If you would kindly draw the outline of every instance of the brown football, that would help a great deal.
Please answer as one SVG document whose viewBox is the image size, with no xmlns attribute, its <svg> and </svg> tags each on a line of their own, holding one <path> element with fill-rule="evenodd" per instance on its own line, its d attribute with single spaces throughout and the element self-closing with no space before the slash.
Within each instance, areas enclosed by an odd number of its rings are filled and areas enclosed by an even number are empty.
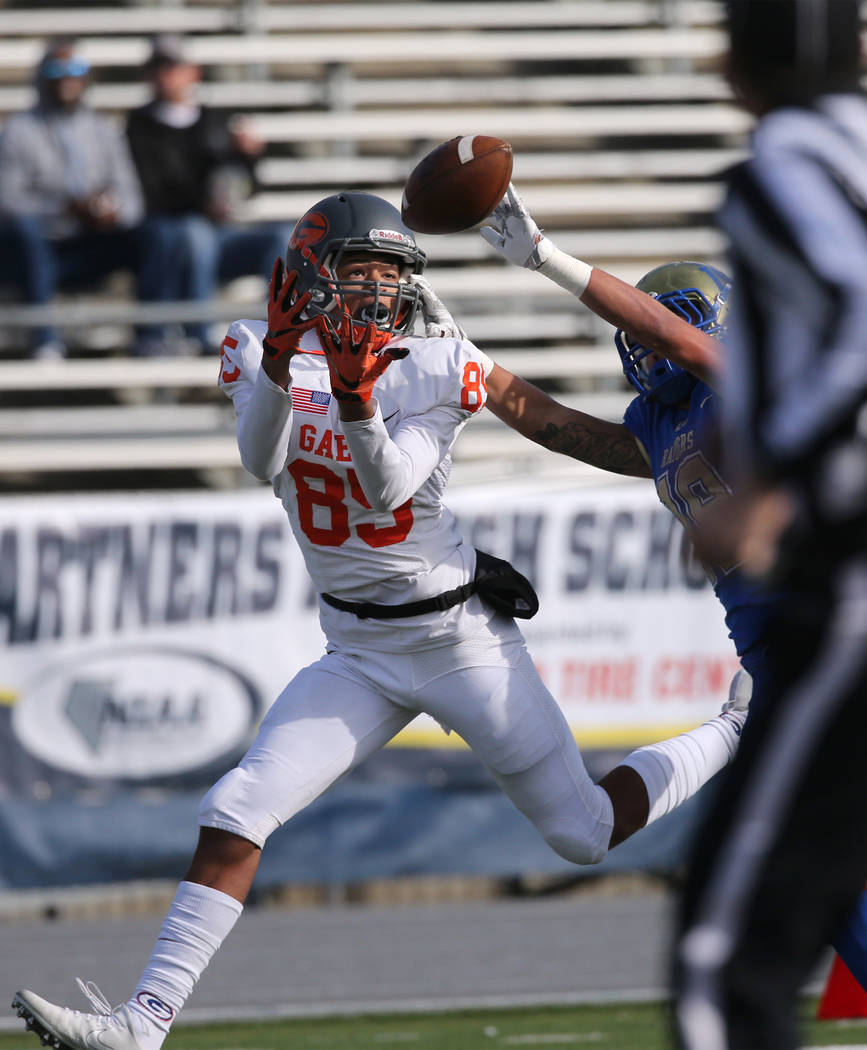
<svg viewBox="0 0 867 1050">
<path fill-rule="evenodd" d="M 419 161 L 406 180 L 401 206 L 401 215 L 407 226 L 420 233 L 443 234 L 458 232 L 476 226 L 491 213 L 504 196 L 510 182 L 513 164 L 512 147 L 500 138 L 481 135 L 457 136 L 439 145 Z"/>
</svg>

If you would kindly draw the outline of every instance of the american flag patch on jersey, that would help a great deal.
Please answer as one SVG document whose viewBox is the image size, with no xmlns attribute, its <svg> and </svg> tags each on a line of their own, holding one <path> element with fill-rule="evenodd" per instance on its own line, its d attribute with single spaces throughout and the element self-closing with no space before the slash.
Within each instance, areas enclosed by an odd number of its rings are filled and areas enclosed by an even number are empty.
<svg viewBox="0 0 867 1050">
<path fill-rule="evenodd" d="M 313 391 L 293 386 L 291 390 L 292 406 L 295 411 L 324 415 L 327 414 L 332 395 L 328 392 L 320 391 Z"/>
</svg>

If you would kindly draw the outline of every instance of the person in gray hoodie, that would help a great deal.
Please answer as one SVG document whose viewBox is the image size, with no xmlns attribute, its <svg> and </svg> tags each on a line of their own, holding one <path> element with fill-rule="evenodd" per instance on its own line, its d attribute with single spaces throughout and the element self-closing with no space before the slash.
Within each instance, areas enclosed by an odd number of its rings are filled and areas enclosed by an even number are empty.
<svg viewBox="0 0 867 1050">
<path fill-rule="evenodd" d="M 144 208 L 140 185 L 125 139 L 108 120 L 88 107 L 84 100 L 91 70 L 72 39 L 65 38 L 50 42 L 36 69 L 37 102 L 31 109 L 11 115 L 0 134 L 0 283 L 16 286 L 27 304 L 50 304 L 58 291 L 92 287 L 116 270 L 139 270 L 139 226 Z M 59 330 L 47 323 L 31 330 L 31 356 L 56 359 L 67 354 Z"/>
</svg>

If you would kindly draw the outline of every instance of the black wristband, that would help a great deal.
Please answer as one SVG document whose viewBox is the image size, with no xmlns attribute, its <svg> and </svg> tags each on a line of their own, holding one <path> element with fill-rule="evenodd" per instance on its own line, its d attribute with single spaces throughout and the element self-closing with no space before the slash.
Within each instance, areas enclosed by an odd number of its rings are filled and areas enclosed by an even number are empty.
<svg viewBox="0 0 867 1050">
<path fill-rule="evenodd" d="M 263 352 L 269 359 L 274 360 L 281 356 L 282 351 L 268 342 L 267 335 L 262 342 Z"/>
</svg>

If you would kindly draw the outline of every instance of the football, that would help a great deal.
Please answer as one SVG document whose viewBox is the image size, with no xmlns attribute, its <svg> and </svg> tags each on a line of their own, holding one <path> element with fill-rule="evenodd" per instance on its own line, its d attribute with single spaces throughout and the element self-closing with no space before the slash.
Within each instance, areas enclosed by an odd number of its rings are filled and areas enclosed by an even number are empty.
<svg viewBox="0 0 867 1050">
<path fill-rule="evenodd" d="M 406 181 L 401 206 L 402 221 L 416 232 L 432 234 L 448 234 L 468 229 L 482 222 L 501 201 L 507 189 L 512 175 L 513 155 L 511 145 L 498 138 L 481 135 L 457 136 L 437 146 L 418 162 Z"/>
</svg>

